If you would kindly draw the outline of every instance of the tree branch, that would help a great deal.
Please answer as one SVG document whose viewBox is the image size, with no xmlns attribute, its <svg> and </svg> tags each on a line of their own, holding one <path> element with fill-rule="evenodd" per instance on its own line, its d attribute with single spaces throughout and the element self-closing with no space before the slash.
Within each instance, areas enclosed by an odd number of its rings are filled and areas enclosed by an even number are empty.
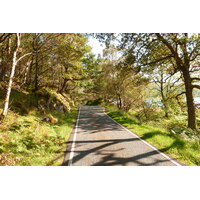
<svg viewBox="0 0 200 200">
<path fill-rule="evenodd" d="M 167 98 L 167 100 L 175 98 L 177 99 L 178 97 L 186 93 L 184 90 L 183 92 L 182 92 L 179 94 L 175 96 Z"/>
<path fill-rule="evenodd" d="M 190 61 L 194 61 L 199 55 L 200 57 L 200 53 L 197 53 L 194 57 L 190 59 Z"/>
<path fill-rule="evenodd" d="M 168 56 L 163 57 L 148 63 L 146 63 L 142 65 L 138 66 L 141 67 L 142 66 L 155 64 L 166 59 L 174 57 L 172 55 L 168 55 Z"/>
<path fill-rule="evenodd" d="M 162 44 L 165 44 L 171 52 L 176 61 L 178 65 L 178 66 L 182 66 L 183 64 L 179 56 L 178 55 L 178 54 L 174 49 L 170 43 L 159 33 L 156 33 L 157 38 L 161 41 L 164 43 Z"/>
<path fill-rule="evenodd" d="M 190 79 L 193 81 L 200 81 L 200 78 L 196 77 Z"/>
<path fill-rule="evenodd" d="M 23 58 L 28 55 L 32 54 L 33 53 L 28 53 L 26 54 L 25 54 L 19 58 L 16 62 L 17 63 Z"/>
<path fill-rule="evenodd" d="M 13 34 L 14 33 L 6 33 L 8 34 L 4 33 L 0 36 L 0 43 L 1 43 L 6 40 L 6 38 Z"/>
<path fill-rule="evenodd" d="M 171 84 L 170 89 L 175 86 L 176 83 L 180 81 L 181 77 L 180 77 L 175 81 L 174 81 L 172 85 Z"/>
<path fill-rule="evenodd" d="M 200 85 L 192 85 L 192 88 L 200 89 Z"/>
</svg>

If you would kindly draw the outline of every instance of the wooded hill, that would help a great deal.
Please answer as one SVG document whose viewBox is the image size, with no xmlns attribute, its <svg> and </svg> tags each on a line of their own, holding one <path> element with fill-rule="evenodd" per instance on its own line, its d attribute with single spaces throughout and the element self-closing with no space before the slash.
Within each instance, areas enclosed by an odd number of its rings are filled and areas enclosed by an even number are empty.
<svg viewBox="0 0 200 200">
<path fill-rule="evenodd" d="M 11 89 L 26 94 L 34 94 L 37 98 L 36 106 L 41 108 L 42 110 L 55 106 L 60 107 L 52 100 L 55 99 L 63 103 L 62 109 L 69 111 L 71 106 L 74 105 L 74 101 L 79 100 L 81 101 L 79 86 L 80 81 L 84 82 L 88 78 L 86 73 L 87 69 L 82 66 L 82 60 L 84 56 L 86 57 L 90 55 L 91 48 L 87 44 L 87 38 L 82 34 L 38 34 L 1 34 L 0 39 L 1 44 L 0 55 L 1 59 L 0 66 L 1 91 L 6 92 L 4 108 L 2 114 L 2 120 L 7 114 Z M 39 97 L 42 93 L 46 98 L 40 99 Z M 23 102 L 18 102 L 22 108 L 23 106 Z"/>
</svg>

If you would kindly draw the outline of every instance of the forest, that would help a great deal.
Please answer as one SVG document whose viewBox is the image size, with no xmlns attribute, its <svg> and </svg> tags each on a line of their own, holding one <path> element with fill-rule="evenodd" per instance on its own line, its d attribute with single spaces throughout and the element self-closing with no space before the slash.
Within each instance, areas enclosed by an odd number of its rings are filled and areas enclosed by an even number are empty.
<svg viewBox="0 0 200 200">
<path fill-rule="evenodd" d="M 84 105 L 99 105 L 105 107 L 107 114 L 151 143 L 176 158 L 186 165 L 200 165 L 200 158 L 199 154 L 200 146 L 200 34 L 184 33 L 0 33 L 0 165 L 62 165 L 64 151 L 66 147 L 66 143 L 75 124 L 79 106 Z M 89 43 L 90 38 L 98 40 L 100 44 L 106 44 L 102 54 L 95 55 Z"/>
</svg>

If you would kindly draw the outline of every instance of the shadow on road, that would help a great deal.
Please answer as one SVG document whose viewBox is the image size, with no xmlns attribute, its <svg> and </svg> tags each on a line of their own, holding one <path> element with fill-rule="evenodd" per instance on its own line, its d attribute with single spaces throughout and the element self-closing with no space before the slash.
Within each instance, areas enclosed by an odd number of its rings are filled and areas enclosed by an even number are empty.
<svg viewBox="0 0 200 200">
<path fill-rule="evenodd" d="M 159 155 L 159 151 L 153 150 L 149 152 L 130 157 L 122 158 L 116 156 L 116 151 L 120 151 L 124 149 L 121 148 L 116 150 L 114 150 L 114 153 L 109 150 L 108 153 L 104 148 L 109 146 L 114 145 L 121 143 L 124 143 L 131 142 L 139 140 L 139 138 L 129 138 L 131 139 L 127 139 L 107 140 L 98 140 L 92 141 L 94 140 L 82 141 L 76 141 L 76 145 L 82 144 L 91 143 L 96 143 L 96 144 L 100 143 L 102 144 L 94 148 L 82 151 L 76 150 L 78 151 L 74 151 L 77 155 L 73 158 L 73 162 L 74 164 L 82 159 L 83 159 L 90 154 L 96 152 L 95 154 L 97 155 L 101 155 L 101 160 L 93 164 L 93 166 L 109 166 L 120 165 L 124 166 L 128 164 L 132 163 L 135 165 L 146 166 L 150 166 L 157 165 L 160 163 L 170 161 L 167 159 L 160 160 L 155 161 L 155 158 L 153 162 L 147 164 L 147 163 L 140 161 L 142 160 L 149 157 L 153 155 Z M 172 146 L 159 150 L 163 152 L 164 152 L 170 148 L 172 148 L 174 144 L 170 145 Z M 67 166 L 69 160 L 66 160 L 62 165 Z M 66 143 L 68 144 L 73 143 L 70 141 Z M 70 153 L 70 151 L 66 151 L 66 153 Z"/>
<path fill-rule="evenodd" d="M 119 157 L 120 153 L 129 143 L 129 147 L 135 142 L 140 140 L 139 138 L 123 136 L 124 129 L 120 126 L 112 121 L 105 113 L 101 108 L 94 108 L 90 109 L 86 108 L 82 109 L 81 116 L 79 120 L 78 126 L 79 132 L 79 139 L 75 141 L 76 148 L 74 152 L 73 163 L 78 165 L 82 159 L 88 159 L 86 157 L 92 154 L 94 155 L 98 155 L 100 159 L 92 164 L 93 166 L 97 166 L 132 165 L 147 166 L 160 165 L 173 165 L 168 159 L 164 157 L 160 160 L 159 157 L 160 153 L 156 150 L 151 149 L 143 153 L 128 157 L 127 156 Z M 85 138 L 91 138 L 90 134 L 101 134 L 101 132 L 108 134 L 108 139 L 94 139 L 88 140 Z M 179 145 L 183 147 L 183 143 L 177 139 L 174 143 L 167 147 L 159 150 L 164 152 Z M 145 140 L 161 133 L 157 132 L 148 132 L 141 138 Z M 123 139 L 118 139 L 113 136 L 116 132 L 121 135 L 122 135 Z M 69 161 L 67 158 L 62 165 L 67 166 Z M 66 142 L 67 146 L 71 146 L 73 140 L 69 140 L 71 141 Z M 72 150 L 68 148 L 65 154 L 69 155 Z M 111 147 L 109 151 L 107 147 Z M 158 155 L 158 160 L 157 157 L 153 155 Z M 112 139 L 111 135 L 114 137 Z M 84 146 L 84 148 L 80 147 Z M 165 162 L 169 164 L 165 164 Z M 83 137 L 84 139 L 80 138 Z M 124 144 L 120 145 L 117 144 Z M 150 157 L 153 156 L 153 158 Z"/>
</svg>

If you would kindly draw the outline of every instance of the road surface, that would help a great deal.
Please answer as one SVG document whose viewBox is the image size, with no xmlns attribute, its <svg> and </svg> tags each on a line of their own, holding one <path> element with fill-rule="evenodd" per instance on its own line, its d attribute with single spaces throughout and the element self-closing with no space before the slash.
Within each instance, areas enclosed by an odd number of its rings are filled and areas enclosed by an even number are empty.
<svg viewBox="0 0 200 200">
<path fill-rule="evenodd" d="M 109 117 L 105 112 L 103 107 L 95 106 L 81 106 L 79 110 L 79 114 L 74 131 L 67 143 L 67 148 L 66 155 L 64 160 L 63 165 L 72 166 L 176 166 L 180 165 L 179 163 L 167 155 L 158 150 L 154 147 L 145 141 L 140 138 L 129 130 L 125 128 Z"/>
</svg>

